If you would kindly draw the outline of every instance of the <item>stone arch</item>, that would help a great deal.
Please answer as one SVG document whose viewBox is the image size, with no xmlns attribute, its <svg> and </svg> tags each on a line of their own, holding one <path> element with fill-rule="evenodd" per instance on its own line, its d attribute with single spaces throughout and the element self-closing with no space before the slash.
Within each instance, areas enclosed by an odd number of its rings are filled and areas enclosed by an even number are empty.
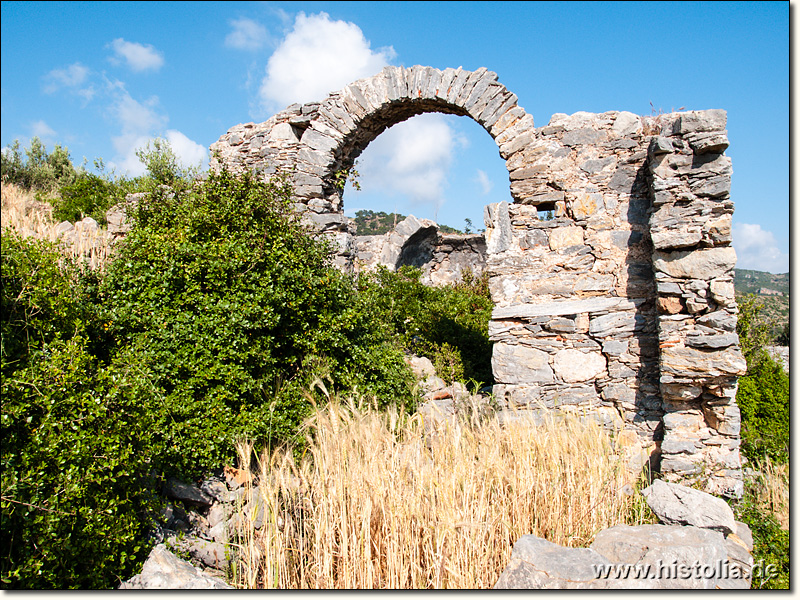
<svg viewBox="0 0 800 600">
<path fill-rule="evenodd" d="M 321 196 L 335 208 L 341 208 L 341 193 L 334 184 L 334 176 L 337 171 L 350 168 L 359 154 L 384 130 L 415 115 L 431 112 L 468 116 L 481 125 L 498 144 L 501 156 L 507 158 L 526 143 L 521 137 L 533 128 L 533 120 L 517 103 L 517 97 L 497 81 L 497 74 L 484 68 L 473 71 L 449 68 L 442 71 L 434 68 L 417 66 L 406 68 L 389 66 L 383 69 L 378 75 L 356 81 L 338 92 L 331 94 L 317 107 L 316 116 L 301 135 L 300 142 L 305 147 L 298 154 L 295 168 L 318 178 Z"/>
<path fill-rule="evenodd" d="M 731 244 L 730 159 L 723 154 L 728 145 L 725 111 L 713 110 L 640 117 L 627 112 L 555 114 L 546 126 L 537 128 L 510 92 L 485 68 L 475 70 L 387 67 L 376 76 L 356 81 L 318 103 L 292 105 L 263 123 L 235 125 L 212 146 L 212 169 L 222 164 L 234 171 L 253 170 L 267 178 L 284 172 L 293 184 L 296 210 L 338 245 L 337 265 L 348 268 L 354 255 L 353 232 L 342 212 L 342 195 L 336 184 L 336 172 L 350 167 L 360 152 L 386 128 L 419 113 L 442 112 L 472 117 L 492 136 L 508 169 L 512 201 L 487 206 L 485 252 L 495 310 L 489 328 L 496 396 L 502 405 L 530 410 L 572 410 L 624 432 L 635 465 L 660 456 L 662 473 L 672 479 L 706 471 L 708 490 L 735 496 L 741 494 L 739 412 L 735 402 L 736 378 L 745 368 L 735 333 L 736 307 L 732 279 L 735 256 Z M 385 251 L 397 262 L 413 232 Z M 541 208 L 555 212 L 552 222 L 537 218 Z"/>
</svg>

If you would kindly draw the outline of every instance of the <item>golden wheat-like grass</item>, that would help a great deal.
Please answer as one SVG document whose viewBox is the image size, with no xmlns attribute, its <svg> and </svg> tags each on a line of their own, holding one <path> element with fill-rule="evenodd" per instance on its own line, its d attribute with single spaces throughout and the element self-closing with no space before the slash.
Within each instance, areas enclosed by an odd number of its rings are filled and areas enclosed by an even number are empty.
<svg viewBox="0 0 800 600">
<path fill-rule="evenodd" d="M 111 256 L 111 236 L 105 227 L 91 228 L 77 224 L 70 234 L 64 235 L 59 232 L 58 225 L 52 219 L 52 206 L 47 202 L 37 200 L 34 193 L 22 189 L 15 185 L 3 183 L 0 187 L 2 199 L 2 211 L 0 215 L 3 230 L 11 230 L 26 238 L 31 237 L 56 243 L 63 254 L 80 262 L 86 261 L 92 269 L 102 268 Z"/>
<path fill-rule="evenodd" d="M 299 465 L 287 450 L 265 453 L 259 462 L 258 494 L 265 508 L 265 526 L 257 532 L 247 519 L 240 534 L 241 552 L 235 575 L 240 587 L 323 588 L 491 588 L 509 560 L 512 546 L 521 535 L 533 534 L 563 545 L 579 547 L 589 544 L 601 529 L 624 522 L 642 522 L 642 500 L 622 492 L 627 479 L 609 436 L 598 425 L 581 423 L 577 418 L 556 419 L 537 427 L 521 419 L 501 427 L 495 420 L 479 425 L 448 425 L 435 440 L 426 439 L 421 417 L 392 410 L 387 413 L 334 403 L 317 412 L 309 424 L 312 441 Z M 243 444 L 239 450 L 247 468 L 253 444 Z"/>
<path fill-rule="evenodd" d="M 789 463 L 777 464 L 771 461 L 767 455 L 763 460 L 754 465 L 755 469 L 751 485 L 757 505 L 761 506 L 765 511 L 773 514 L 783 530 L 789 530 Z"/>
</svg>

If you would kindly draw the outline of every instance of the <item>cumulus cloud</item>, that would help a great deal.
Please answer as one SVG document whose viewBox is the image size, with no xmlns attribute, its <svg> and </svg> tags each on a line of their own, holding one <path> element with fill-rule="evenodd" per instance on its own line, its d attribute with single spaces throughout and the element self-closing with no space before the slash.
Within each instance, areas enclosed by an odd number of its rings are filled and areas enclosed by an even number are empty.
<svg viewBox="0 0 800 600">
<path fill-rule="evenodd" d="M 379 136 L 363 153 L 358 165 L 363 190 L 393 194 L 398 193 L 406 195 L 410 200 L 421 203 L 431 203 L 438 208 L 444 200 L 444 190 L 455 147 L 460 143 L 442 114 L 429 113 L 415 117 L 392 127 Z"/>
<path fill-rule="evenodd" d="M 44 78 L 44 92 L 50 94 L 54 93 L 60 89 L 65 88 L 77 88 L 86 82 L 90 73 L 90 69 L 79 62 L 77 62 L 62 69 L 55 69 L 49 72 Z"/>
<path fill-rule="evenodd" d="M 156 71 L 162 67 L 164 63 L 163 55 L 151 45 L 146 45 L 134 42 L 127 41 L 122 38 L 117 38 L 110 43 L 110 47 L 114 50 L 115 56 L 109 57 L 112 64 L 119 65 L 124 61 L 134 71 L 139 72 L 151 70 Z"/>
<path fill-rule="evenodd" d="M 308 16 L 301 12 L 296 18 L 293 28 L 282 41 L 269 59 L 260 89 L 260 100 L 267 110 L 279 110 L 295 102 L 304 103 L 323 99 L 329 92 L 338 90 L 355 80 L 376 74 L 397 55 L 391 46 L 373 51 L 360 28 L 356 24 L 332 19 L 324 12 Z"/>
<path fill-rule="evenodd" d="M 208 153 L 205 147 L 193 141 L 180 131 L 174 130 L 166 130 L 166 138 L 175 154 L 178 158 L 180 163 L 186 167 L 199 166 L 204 169 L 208 166 Z"/>
<path fill-rule="evenodd" d="M 486 172 L 480 169 L 477 169 L 475 180 L 480 186 L 482 195 L 487 195 L 491 192 L 493 185 Z"/>
<path fill-rule="evenodd" d="M 737 254 L 737 268 L 765 271 L 773 273 L 785 273 L 789 271 L 789 255 L 780 250 L 772 232 L 762 229 L 759 224 L 735 223 L 732 230 L 733 244 Z"/>
<path fill-rule="evenodd" d="M 246 18 L 230 20 L 232 31 L 225 37 L 225 46 L 241 50 L 254 51 L 260 49 L 267 43 L 268 39 L 267 31 L 265 27 L 256 21 Z"/>
</svg>

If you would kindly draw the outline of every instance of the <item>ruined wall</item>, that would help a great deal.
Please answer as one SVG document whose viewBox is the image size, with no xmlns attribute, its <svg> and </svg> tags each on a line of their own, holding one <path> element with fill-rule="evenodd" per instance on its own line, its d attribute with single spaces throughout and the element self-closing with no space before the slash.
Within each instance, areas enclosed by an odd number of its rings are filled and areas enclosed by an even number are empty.
<svg viewBox="0 0 800 600">
<path fill-rule="evenodd" d="M 509 171 L 511 202 L 486 207 L 486 262 L 495 309 L 489 331 L 492 340 L 496 398 L 506 407 L 528 410 L 573 410 L 619 429 L 635 464 L 662 456 L 662 471 L 673 477 L 702 475 L 710 490 L 731 495 L 741 494 L 738 409 L 735 404 L 736 377 L 745 368 L 735 333 L 736 307 L 731 276 L 736 257 L 730 245 L 730 161 L 722 153 L 727 146 L 724 111 L 700 111 L 643 117 L 624 112 L 556 114 L 545 127 L 536 128 L 515 97 L 487 70 L 388 67 L 374 77 L 357 81 L 319 103 L 291 106 L 265 123 L 237 125 L 212 146 L 213 167 L 223 164 L 233 171 L 252 170 L 268 177 L 283 172 L 294 184 L 297 209 L 317 230 L 337 242 L 336 262 L 346 269 L 359 268 L 357 258 L 397 263 L 412 245 L 423 250 L 405 259 L 424 263 L 440 242 L 423 226 L 395 243 L 356 239 L 343 214 L 339 172 L 350 167 L 363 149 L 387 127 L 422 112 L 442 112 L 472 117 L 494 139 Z M 544 221 L 539 214 L 552 209 L 556 218 Z"/>
<path fill-rule="evenodd" d="M 356 236 L 354 240 L 356 255 L 353 271 L 357 273 L 374 271 L 379 265 L 394 271 L 405 265 L 421 268 L 422 273 L 421 282 L 430 285 L 442 285 L 462 281 L 462 271 L 467 268 L 475 275 L 479 276 L 484 272 L 486 264 L 486 243 L 483 234 L 443 234 L 436 223 L 427 219 L 418 219 L 411 215 L 396 225 L 392 231 L 382 235 Z"/>
</svg>

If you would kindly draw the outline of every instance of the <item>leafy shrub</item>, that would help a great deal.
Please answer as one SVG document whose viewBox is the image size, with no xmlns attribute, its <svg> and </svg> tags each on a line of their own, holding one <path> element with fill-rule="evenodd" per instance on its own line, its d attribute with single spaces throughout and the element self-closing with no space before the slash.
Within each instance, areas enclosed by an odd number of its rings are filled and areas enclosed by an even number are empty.
<svg viewBox="0 0 800 600">
<path fill-rule="evenodd" d="M 769 356 L 765 356 L 748 370 L 748 374 L 739 379 L 739 387 L 737 393 L 737 402 L 742 414 L 742 448 L 745 455 L 752 460 L 767 455 L 773 460 L 780 463 L 788 461 L 789 441 L 789 377 L 780 365 Z"/>
<path fill-rule="evenodd" d="M 84 299 L 73 284 L 78 275 L 74 270 L 64 270 L 58 265 L 62 259 L 53 245 L 48 242 L 22 238 L 8 229 L 0 239 L 2 247 L 2 316 L 0 321 L 2 330 L 2 375 L 7 378 L 17 369 L 27 365 L 33 352 L 56 339 L 69 339 L 84 326 L 87 308 Z"/>
<path fill-rule="evenodd" d="M 747 524 L 752 531 L 754 544 L 753 553 L 754 561 L 762 565 L 762 569 L 755 569 L 751 588 L 756 589 L 789 589 L 790 579 L 790 539 L 789 530 L 781 528 L 780 524 L 773 511 L 776 507 L 760 496 L 759 491 L 771 485 L 779 485 L 784 486 L 786 496 L 785 517 L 788 525 L 788 473 L 783 481 L 768 459 L 753 461 L 754 473 L 745 479 L 745 495 L 735 504 L 734 508 L 737 519 Z"/>
<path fill-rule="evenodd" d="M 113 184 L 105 179 L 87 172 L 81 172 L 73 182 L 63 186 L 60 190 L 59 198 L 54 201 L 53 218 L 57 221 L 65 221 L 75 222 L 89 215 L 101 224 L 105 224 L 105 213 L 112 203 L 114 188 Z"/>
<path fill-rule="evenodd" d="M 488 322 L 491 316 L 492 304 L 486 279 L 476 277 L 468 270 L 462 271 L 462 283 L 431 288 L 420 283 L 421 270 L 404 265 L 396 274 L 382 268 L 373 274 L 362 276 L 358 284 L 367 306 L 377 320 L 385 324 L 402 342 L 407 349 L 430 358 L 441 367 L 437 371 L 442 378 L 450 380 L 462 377 L 481 383 L 492 382 L 491 359 L 491 343 L 488 338 Z"/>
<path fill-rule="evenodd" d="M 120 576 L 130 576 L 148 551 L 140 544 L 154 503 L 142 482 L 151 464 L 146 440 L 150 429 L 145 400 L 131 393 L 133 378 L 125 371 L 137 361 L 121 357 L 112 369 L 96 359 L 103 338 L 94 330 L 93 279 L 62 260 L 54 248 L 46 243 L 22 239 L 7 231 L 2 235 L 2 417 L 1 421 L 3 481 L 0 503 L 3 535 L 0 544 L 0 575 L 3 587 L 25 588 L 106 587 L 116 584 Z"/>
<path fill-rule="evenodd" d="M 747 362 L 747 374 L 739 379 L 737 402 L 742 414 L 742 450 L 751 461 L 767 455 L 778 463 L 788 461 L 789 424 L 789 377 L 778 363 L 766 352 L 765 347 L 769 342 L 772 324 L 762 317 L 763 304 L 753 294 L 739 299 L 739 314 L 737 328 L 741 346 Z"/>
<path fill-rule="evenodd" d="M 70 159 L 68 149 L 57 144 L 52 153 L 48 153 L 45 146 L 38 137 L 33 137 L 29 148 L 24 150 L 24 159 L 17 140 L 0 155 L 0 170 L 3 182 L 15 184 L 27 189 L 33 189 L 48 193 L 54 191 L 60 186 L 73 180 L 77 173 Z"/>
<path fill-rule="evenodd" d="M 380 403 L 410 401 L 409 374 L 399 351 L 391 346 L 379 322 L 370 319 L 348 278 L 328 265 L 328 248 L 299 227 L 289 208 L 290 190 L 285 185 L 261 183 L 249 176 L 237 177 L 224 172 L 184 193 L 165 193 L 161 187 L 140 203 L 134 216 L 136 224 L 107 273 L 101 292 L 110 333 L 118 346 L 134 350 L 160 405 L 152 441 L 161 445 L 164 468 L 190 477 L 233 458 L 234 439 L 244 436 L 278 442 L 298 436 L 298 427 L 313 405 L 302 393 L 310 387 L 309 361 L 324 364 L 335 388 L 357 387 L 363 393 L 376 395 Z"/>
</svg>

